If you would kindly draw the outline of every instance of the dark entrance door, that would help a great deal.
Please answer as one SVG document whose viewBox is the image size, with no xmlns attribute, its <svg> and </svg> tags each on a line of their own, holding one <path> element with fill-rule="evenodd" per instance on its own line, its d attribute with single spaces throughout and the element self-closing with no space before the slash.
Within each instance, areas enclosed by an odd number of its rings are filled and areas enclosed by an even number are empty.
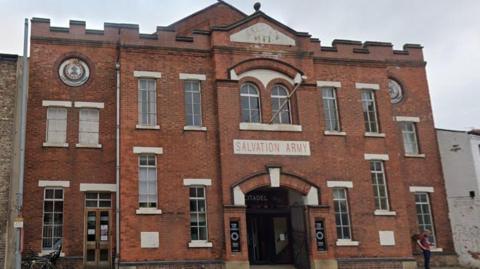
<svg viewBox="0 0 480 269">
<path fill-rule="evenodd" d="M 247 209 L 247 226 L 248 238 L 249 258 L 250 264 L 293 264 L 291 232 L 290 210 L 288 206 L 288 191 L 284 189 L 271 189 L 269 188 L 256 190 L 251 192 L 246 195 Z"/>
</svg>

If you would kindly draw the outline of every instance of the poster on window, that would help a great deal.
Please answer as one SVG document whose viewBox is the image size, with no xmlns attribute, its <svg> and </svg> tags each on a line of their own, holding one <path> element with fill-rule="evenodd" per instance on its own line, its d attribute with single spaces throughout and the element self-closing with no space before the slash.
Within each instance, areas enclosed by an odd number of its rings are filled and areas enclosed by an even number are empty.
<svg viewBox="0 0 480 269">
<path fill-rule="evenodd" d="M 239 221 L 233 220 L 231 220 L 230 223 L 230 233 L 231 251 L 234 252 L 239 252 L 241 251 L 240 238 L 240 232 Z"/>
<path fill-rule="evenodd" d="M 324 220 L 316 220 L 315 223 L 315 233 L 317 249 L 319 251 L 326 251 L 327 249 L 325 234 Z"/>
<path fill-rule="evenodd" d="M 100 232 L 101 237 L 101 241 L 107 241 L 108 239 L 108 225 L 101 225 L 100 229 L 101 233 Z"/>
</svg>

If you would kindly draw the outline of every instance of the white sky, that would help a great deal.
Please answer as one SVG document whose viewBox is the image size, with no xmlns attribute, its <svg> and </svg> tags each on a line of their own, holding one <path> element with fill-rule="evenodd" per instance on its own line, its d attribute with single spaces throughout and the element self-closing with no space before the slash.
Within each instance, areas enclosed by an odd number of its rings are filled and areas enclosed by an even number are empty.
<svg viewBox="0 0 480 269">
<path fill-rule="evenodd" d="M 436 127 L 451 129 L 468 130 L 480 126 L 480 0 L 371 0 L 367 1 L 349 0 L 263 0 L 261 10 L 270 16 L 284 23 L 297 31 L 308 32 L 314 37 L 319 38 L 324 46 L 330 46 L 333 39 L 345 39 L 393 42 L 395 49 L 401 49 L 404 43 L 418 43 L 424 46 L 424 55 L 427 62 L 427 71 Z M 61 26 L 68 27 L 68 20 L 85 20 L 88 29 L 103 29 L 103 22 L 130 23 L 139 24 L 141 33 L 153 33 L 157 26 L 164 26 L 216 2 L 213 0 L 85 0 L 77 1 L 45 0 L 39 1 L 29 0 L 0 0 L 0 53 L 22 54 L 23 41 L 23 26 L 24 18 L 40 17 L 50 18 L 52 26 Z M 253 13 L 254 0 L 226 0 L 247 14 Z"/>
</svg>

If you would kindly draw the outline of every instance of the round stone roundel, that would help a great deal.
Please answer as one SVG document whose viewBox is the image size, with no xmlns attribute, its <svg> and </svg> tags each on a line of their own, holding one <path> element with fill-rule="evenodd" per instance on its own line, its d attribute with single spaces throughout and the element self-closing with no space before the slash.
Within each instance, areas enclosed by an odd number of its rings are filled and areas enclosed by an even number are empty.
<svg viewBox="0 0 480 269">
<path fill-rule="evenodd" d="M 391 103 L 393 103 L 395 104 L 400 102 L 403 98 L 403 91 L 401 86 L 397 81 L 390 79 L 388 85 L 389 94 L 391 99 Z"/>
<path fill-rule="evenodd" d="M 88 65 L 82 60 L 78 58 L 71 58 L 64 60 L 61 64 L 59 68 L 59 75 L 61 79 L 66 85 L 75 87 L 83 85 L 89 78 L 90 73 Z"/>
</svg>

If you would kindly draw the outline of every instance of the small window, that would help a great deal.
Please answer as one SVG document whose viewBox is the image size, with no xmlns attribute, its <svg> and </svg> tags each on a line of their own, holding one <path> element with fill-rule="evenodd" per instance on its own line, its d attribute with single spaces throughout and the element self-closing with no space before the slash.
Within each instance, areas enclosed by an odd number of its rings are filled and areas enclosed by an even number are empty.
<svg viewBox="0 0 480 269">
<path fill-rule="evenodd" d="M 111 195 L 110 193 L 92 192 L 87 192 L 85 198 L 85 206 L 91 208 L 110 208 L 111 206 Z"/>
<path fill-rule="evenodd" d="M 194 186 L 189 188 L 190 196 L 190 221 L 191 241 L 207 241 L 208 237 L 207 220 L 207 211 L 206 200 L 205 187 L 199 186 Z"/>
<path fill-rule="evenodd" d="M 338 112 L 338 109 L 336 93 L 336 89 L 332 87 L 325 87 L 327 88 L 322 88 L 322 92 L 323 106 L 325 122 L 325 129 L 328 131 L 335 131 L 339 132 L 341 131 Z"/>
<path fill-rule="evenodd" d="M 374 91 L 372 90 L 362 90 L 362 105 L 364 117 L 364 121 L 365 127 L 366 132 L 375 133 L 379 133 L 379 127 L 377 115 L 376 105 Z"/>
<path fill-rule="evenodd" d="M 47 112 L 47 127 L 46 142 L 53 144 L 62 144 L 66 143 L 67 118 L 67 109 L 60 107 L 48 107 Z"/>
<path fill-rule="evenodd" d="M 99 110 L 90 108 L 84 108 L 80 109 L 79 122 L 79 143 L 83 145 L 95 145 L 99 144 Z"/>
<path fill-rule="evenodd" d="M 431 233 L 429 240 L 432 244 L 436 245 L 436 240 L 435 236 L 433 220 L 431 210 L 430 201 L 428 193 L 420 192 L 415 193 L 416 212 L 419 231 L 429 230 Z"/>
<path fill-rule="evenodd" d="M 260 107 L 260 102 L 259 93 L 257 87 L 251 83 L 246 83 L 241 86 L 240 92 L 241 100 L 241 110 L 242 122 L 247 122 L 256 123 L 260 122 L 261 118 Z"/>
<path fill-rule="evenodd" d="M 139 118 L 138 116 L 139 125 L 146 126 L 154 126 L 157 124 L 156 107 L 156 80 L 152 79 L 138 79 L 138 108 Z"/>
<path fill-rule="evenodd" d="M 375 208 L 378 210 L 389 210 L 389 206 L 387 188 L 385 176 L 384 165 L 383 161 L 370 161 L 370 167 L 371 177 L 375 201 Z"/>
<path fill-rule="evenodd" d="M 416 131 L 416 127 L 414 122 L 401 122 L 402 134 L 404 146 L 405 153 L 408 154 L 419 154 L 419 150 Z"/>
<path fill-rule="evenodd" d="M 279 85 L 275 85 L 272 89 L 271 99 L 272 105 L 272 115 L 277 115 L 273 119 L 273 123 L 286 124 L 290 124 L 291 120 L 290 101 L 288 97 L 288 93 L 287 89 L 283 86 Z"/>
<path fill-rule="evenodd" d="M 157 208 L 157 174 L 156 155 L 140 155 L 139 158 L 139 208 Z"/>
<path fill-rule="evenodd" d="M 184 83 L 184 88 L 185 110 L 185 126 L 193 126 L 202 127 L 202 119 L 201 98 L 201 94 L 200 81 L 196 80 L 185 80 Z"/>
<path fill-rule="evenodd" d="M 345 239 L 350 240 L 352 239 L 351 234 L 351 227 L 350 223 L 349 210 L 347 196 L 347 190 L 344 188 L 333 188 L 333 198 L 335 214 L 336 228 L 337 235 L 337 239 Z"/>
<path fill-rule="evenodd" d="M 51 250 L 63 237 L 63 199 L 64 201 L 63 193 L 63 189 L 59 188 L 46 188 L 44 191 L 43 221 L 42 244 L 42 249 L 47 250 Z"/>
</svg>

